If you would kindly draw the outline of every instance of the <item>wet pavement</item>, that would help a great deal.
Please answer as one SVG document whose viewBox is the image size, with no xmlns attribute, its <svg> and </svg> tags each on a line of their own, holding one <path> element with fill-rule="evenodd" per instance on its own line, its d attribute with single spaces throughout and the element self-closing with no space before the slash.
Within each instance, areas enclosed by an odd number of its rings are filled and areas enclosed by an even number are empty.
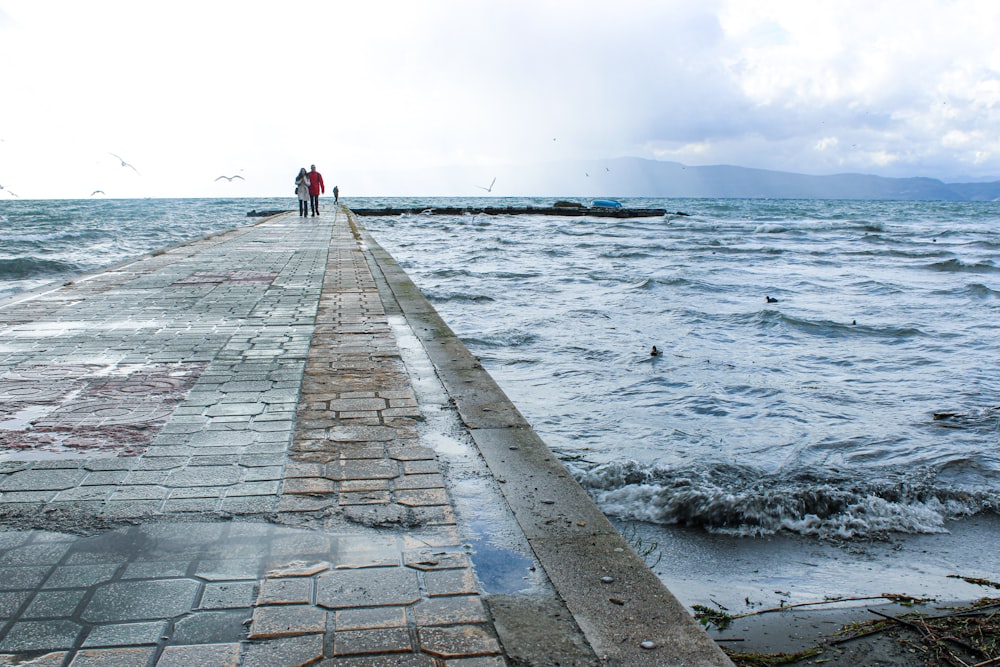
<svg viewBox="0 0 1000 667">
<path fill-rule="evenodd" d="M 390 665 L 486 667 L 522 664 L 728 664 L 722 654 L 619 537 L 397 266 L 342 207 L 315 218 L 282 215 L 52 287 L 0 301 L 0 665 Z"/>
</svg>

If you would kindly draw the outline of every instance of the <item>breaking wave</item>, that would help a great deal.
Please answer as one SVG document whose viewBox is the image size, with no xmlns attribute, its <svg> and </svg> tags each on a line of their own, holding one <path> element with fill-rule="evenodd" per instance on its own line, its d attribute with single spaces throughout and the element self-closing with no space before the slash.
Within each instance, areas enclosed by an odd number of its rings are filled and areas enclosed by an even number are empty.
<svg viewBox="0 0 1000 667">
<path fill-rule="evenodd" d="M 936 474 L 929 469 L 886 474 L 879 478 L 863 475 L 823 473 L 769 474 L 751 467 L 721 464 L 710 467 L 645 466 L 635 461 L 606 463 L 588 470 L 575 469 L 577 478 L 607 514 L 626 519 L 699 527 L 714 532 L 743 536 L 758 536 L 786 532 L 826 539 L 884 538 L 893 533 L 944 533 L 946 520 L 999 509 L 997 496 L 978 489 L 943 488 L 934 484 Z"/>
</svg>

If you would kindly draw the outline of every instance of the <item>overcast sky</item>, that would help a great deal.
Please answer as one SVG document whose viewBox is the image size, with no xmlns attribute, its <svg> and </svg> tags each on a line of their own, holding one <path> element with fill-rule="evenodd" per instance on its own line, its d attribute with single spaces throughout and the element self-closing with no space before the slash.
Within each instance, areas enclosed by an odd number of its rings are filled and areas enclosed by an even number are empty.
<svg viewBox="0 0 1000 667">
<path fill-rule="evenodd" d="M 152 2 L 89 0 L 0 0 L 0 200 L 13 191 L 23 198 L 88 197 L 95 189 L 116 196 L 289 196 L 297 168 L 315 163 L 330 185 L 348 183 L 359 171 L 456 165 L 485 166 L 632 156 L 696 165 L 727 164 L 817 174 L 858 172 L 892 176 L 930 176 L 949 181 L 1000 179 L 1000 3 L 995 0 L 618 0 L 614 2 L 526 0 L 397 0 L 264 2 L 215 0 Z M 355 194 L 393 194 L 393 179 L 384 179 L 384 191 Z M 471 187 L 454 195 L 483 194 Z M 114 152 L 136 168 L 122 167 Z M 246 180 L 214 180 L 238 174 Z"/>
</svg>

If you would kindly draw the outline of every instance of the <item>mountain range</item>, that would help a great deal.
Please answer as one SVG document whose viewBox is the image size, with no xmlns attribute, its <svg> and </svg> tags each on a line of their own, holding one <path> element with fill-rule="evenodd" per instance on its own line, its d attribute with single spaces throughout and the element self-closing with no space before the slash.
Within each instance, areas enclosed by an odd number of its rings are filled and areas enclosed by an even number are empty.
<svg viewBox="0 0 1000 667">
<path fill-rule="evenodd" d="M 726 165 L 691 166 L 673 162 L 628 157 L 603 160 L 565 161 L 502 167 L 439 167 L 417 170 L 350 173 L 351 191 L 359 195 L 390 194 L 401 196 L 459 196 L 598 197 L 745 198 L 988 201 L 1000 201 L 1000 182 L 947 183 L 938 179 L 924 177 L 896 178 L 854 173 L 826 175 L 810 175 Z"/>
</svg>

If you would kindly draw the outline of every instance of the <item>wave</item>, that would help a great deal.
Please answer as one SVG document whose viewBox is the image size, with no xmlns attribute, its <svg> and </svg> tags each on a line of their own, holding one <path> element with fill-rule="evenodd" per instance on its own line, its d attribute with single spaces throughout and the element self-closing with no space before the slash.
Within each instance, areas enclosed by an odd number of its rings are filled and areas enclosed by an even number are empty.
<svg viewBox="0 0 1000 667">
<path fill-rule="evenodd" d="M 487 295 L 467 293 L 437 293 L 426 291 L 427 299 L 433 303 L 484 303 L 496 301 L 495 299 Z"/>
<path fill-rule="evenodd" d="M 868 221 L 860 222 L 844 220 L 804 219 L 793 219 L 762 222 L 754 228 L 754 233 L 759 234 L 797 233 L 821 231 L 826 232 L 833 232 L 841 230 L 865 232 L 867 234 L 877 234 L 887 231 L 883 223 L 875 221 Z"/>
<path fill-rule="evenodd" d="M 606 513 L 621 518 L 698 527 L 714 532 L 743 536 L 759 536 L 787 532 L 824 539 L 885 538 L 894 533 L 946 533 L 945 521 L 986 511 L 1000 511 L 998 496 L 982 490 L 935 486 L 934 472 L 926 469 L 871 479 L 871 472 L 845 473 L 804 472 L 791 475 L 769 474 L 749 466 L 718 464 L 706 467 L 645 466 L 633 461 L 608 463 L 586 471 L 575 469 L 576 477 Z"/>
<path fill-rule="evenodd" d="M 811 320 L 794 317 L 777 310 L 766 308 L 754 313 L 739 314 L 729 318 L 740 324 L 753 324 L 759 328 L 768 329 L 784 328 L 816 336 L 838 338 L 849 335 L 865 335 L 883 338 L 889 338 L 897 341 L 925 335 L 923 331 L 915 327 L 858 325 L 853 322 L 842 322 L 826 320 Z"/>
<path fill-rule="evenodd" d="M 482 336 L 474 336 L 462 339 L 470 349 L 485 348 L 483 349 L 508 348 L 514 348 L 528 345 L 539 337 L 535 335 L 521 330 L 508 330 Z"/>
<path fill-rule="evenodd" d="M 972 297 L 985 299 L 1000 296 L 1000 292 L 980 283 L 972 283 L 965 286 L 963 293 Z"/>
<path fill-rule="evenodd" d="M 435 269 L 428 274 L 429 275 L 436 278 L 455 278 L 453 277 L 463 278 L 472 276 L 472 273 L 466 269 L 458 268 L 453 268 L 441 267 Z"/>
<path fill-rule="evenodd" d="M 0 280 L 18 280 L 30 278 L 57 276 L 80 271 L 82 267 L 75 263 L 56 260 L 49 260 L 32 257 L 20 257 L 8 259 L 0 259 Z"/>
<path fill-rule="evenodd" d="M 992 261 L 988 260 L 981 262 L 969 263 L 956 259 L 949 260 L 930 264 L 927 268 L 937 271 L 944 272 L 960 272 L 983 273 L 991 273 L 1000 271 L 1000 267 L 996 266 Z"/>
</svg>

